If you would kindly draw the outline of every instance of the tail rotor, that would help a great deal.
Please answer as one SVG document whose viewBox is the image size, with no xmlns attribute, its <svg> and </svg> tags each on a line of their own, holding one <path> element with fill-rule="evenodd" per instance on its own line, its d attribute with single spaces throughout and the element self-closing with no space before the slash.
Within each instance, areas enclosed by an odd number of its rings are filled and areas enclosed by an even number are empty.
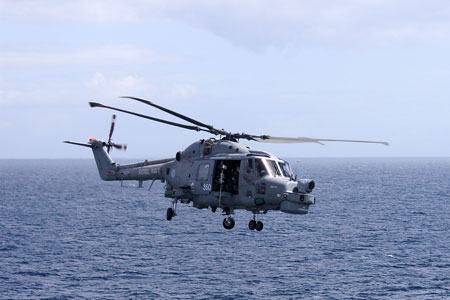
<svg viewBox="0 0 450 300">
<path fill-rule="evenodd" d="M 107 149 L 107 153 L 109 153 L 112 147 L 119 150 L 123 150 L 126 151 L 127 149 L 127 145 L 125 144 L 117 144 L 112 142 L 112 137 L 114 130 L 115 126 L 116 116 L 117 115 L 113 114 L 112 117 L 111 125 L 109 135 L 108 141 L 106 145 Z"/>
</svg>

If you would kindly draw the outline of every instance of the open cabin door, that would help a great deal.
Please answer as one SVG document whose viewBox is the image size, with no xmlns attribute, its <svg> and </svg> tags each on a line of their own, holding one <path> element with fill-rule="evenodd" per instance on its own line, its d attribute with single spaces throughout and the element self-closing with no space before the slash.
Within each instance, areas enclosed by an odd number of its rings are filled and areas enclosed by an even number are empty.
<svg viewBox="0 0 450 300">
<path fill-rule="evenodd" d="M 195 161 L 193 165 L 193 169 L 191 173 L 191 178 L 190 183 L 191 187 L 195 192 L 195 194 L 204 195 L 209 194 L 212 190 L 213 173 L 215 161 L 213 160 L 202 160 L 198 161 Z"/>
<path fill-rule="evenodd" d="M 214 168 L 213 185 L 213 191 L 218 192 L 220 191 L 229 193 L 233 195 L 238 194 L 239 190 L 239 179 L 241 160 L 235 160 L 228 159 L 224 160 L 217 160 Z M 222 176 L 222 183 L 221 179 Z"/>
</svg>

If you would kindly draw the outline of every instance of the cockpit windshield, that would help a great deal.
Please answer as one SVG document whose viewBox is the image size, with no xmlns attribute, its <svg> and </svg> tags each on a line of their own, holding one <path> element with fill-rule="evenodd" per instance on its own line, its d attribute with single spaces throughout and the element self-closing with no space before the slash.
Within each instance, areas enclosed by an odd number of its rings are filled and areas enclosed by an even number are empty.
<svg viewBox="0 0 450 300">
<path fill-rule="evenodd" d="M 283 176 L 280 174 L 282 174 L 276 162 L 273 160 L 257 158 L 255 160 L 255 164 L 257 173 L 257 177 L 262 177 L 268 175 L 272 177 L 281 176 Z"/>
<path fill-rule="evenodd" d="M 257 179 L 258 178 L 268 175 L 268 172 L 266 167 L 262 159 L 258 158 L 256 158 L 255 161 L 255 166 L 257 175 Z"/>
<path fill-rule="evenodd" d="M 269 170 L 270 175 L 274 177 L 279 176 L 281 176 L 281 173 L 275 161 L 273 160 L 266 160 L 267 166 Z"/>
<path fill-rule="evenodd" d="M 288 163 L 285 161 L 279 161 L 278 163 L 280 166 L 281 170 L 283 174 L 283 176 L 287 177 L 292 178 L 294 177 L 290 167 Z"/>
</svg>

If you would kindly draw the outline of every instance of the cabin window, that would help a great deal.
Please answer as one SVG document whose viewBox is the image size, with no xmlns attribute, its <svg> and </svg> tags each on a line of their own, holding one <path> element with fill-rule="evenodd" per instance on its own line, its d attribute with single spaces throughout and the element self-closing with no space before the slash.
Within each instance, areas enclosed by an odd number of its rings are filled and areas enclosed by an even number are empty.
<svg viewBox="0 0 450 300">
<path fill-rule="evenodd" d="M 197 176 L 197 180 L 201 181 L 205 181 L 207 180 L 209 175 L 210 165 L 209 163 L 204 163 L 206 164 L 200 164 L 198 170 Z"/>
</svg>

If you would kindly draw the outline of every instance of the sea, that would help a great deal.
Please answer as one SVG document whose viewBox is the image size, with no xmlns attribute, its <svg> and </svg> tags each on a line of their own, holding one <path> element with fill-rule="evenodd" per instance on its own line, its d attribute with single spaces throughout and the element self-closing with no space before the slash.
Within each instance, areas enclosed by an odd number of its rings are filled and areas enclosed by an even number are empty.
<svg viewBox="0 0 450 300">
<path fill-rule="evenodd" d="M 250 212 L 236 210 L 234 230 L 225 230 L 222 225 L 223 216 L 220 211 L 200 210 L 188 204 L 178 206 L 178 215 L 170 222 L 165 219 L 166 210 L 172 203 L 164 197 L 164 183 L 156 182 L 149 192 L 149 182 L 139 189 L 137 182 L 105 182 L 100 179 L 94 161 L 90 159 L 40 160 L 0 160 L 0 299 L 450 299 L 450 158 L 292 158 L 288 161 L 299 178 L 314 178 L 317 201 L 306 215 L 292 215 L 273 210 L 259 217 L 265 228 L 260 232 L 248 230 L 248 223 L 252 216 Z"/>
</svg>

